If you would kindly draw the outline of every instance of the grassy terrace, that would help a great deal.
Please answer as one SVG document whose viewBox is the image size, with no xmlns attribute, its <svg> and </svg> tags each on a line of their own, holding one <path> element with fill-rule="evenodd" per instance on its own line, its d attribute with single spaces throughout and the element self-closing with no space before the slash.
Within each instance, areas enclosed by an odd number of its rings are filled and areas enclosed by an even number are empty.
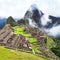
<svg viewBox="0 0 60 60">
<path fill-rule="evenodd" d="M 20 27 L 14 27 L 14 33 L 18 35 L 22 35 L 26 37 L 28 41 L 29 41 L 32 48 L 32 51 L 30 51 L 34 54 L 37 53 L 41 53 L 40 52 L 38 49 L 37 44 L 36 46 L 37 39 L 30 36 L 32 35 L 26 31 L 23 30 L 26 28 Z M 45 58 L 43 59 L 45 60 Z M 35 45 L 34 46 L 34 44 L 35 44 Z"/>
<path fill-rule="evenodd" d="M 25 52 L 14 50 L 9 49 L 5 48 L 2 46 L 0 46 L 0 60 L 48 60 L 42 56 L 39 57 L 39 56 L 31 54 Z M 20 34 L 24 36 L 29 40 L 31 44 L 32 49 L 31 53 L 33 50 L 34 52 L 38 51 L 37 47 L 32 44 L 35 43 L 37 40 L 34 38 L 30 38 L 31 35 L 29 33 L 25 32 L 24 33 L 24 28 L 15 27 L 14 29 L 14 33 L 18 35 Z"/>
<path fill-rule="evenodd" d="M 44 58 L 40 57 L 27 53 L 14 50 L 11 50 L 0 46 L 0 60 L 47 60 Z"/>
<path fill-rule="evenodd" d="M 18 35 L 29 36 L 31 35 L 29 34 L 24 32 L 24 28 L 19 28 L 15 27 L 14 29 L 14 33 Z"/>
<path fill-rule="evenodd" d="M 30 43 L 32 48 L 32 51 L 30 51 L 34 54 L 38 53 L 39 54 L 42 52 L 38 50 L 39 46 L 40 46 L 37 42 L 36 38 L 31 37 L 30 33 L 26 32 L 28 31 L 25 32 L 23 27 L 15 27 L 14 29 L 14 33 L 18 35 L 22 35 L 25 36 Z M 47 41 L 46 39 L 46 43 L 47 49 L 52 49 L 52 50 L 56 55 L 60 57 L 60 52 L 59 54 L 60 51 L 58 49 L 60 49 L 59 47 L 60 45 L 57 45 L 56 44 L 54 40 L 46 35 L 45 34 Z M 56 45 L 58 48 L 57 50 Z"/>
<path fill-rule="evenodd" d="M 24 31 L 24 28 L 19 28 L 15 27 L 14 29 L 14 33 L 18 35 L 22 35 L 26 37 L 27 39 L 27 41 L 28 39 L 30 43 L 33 43 L 37 41 L 36 38 L 32 38 L 30 34 Z"/>
<path fill-rule="evenodd" d="M 25 32 L 23 27 L 19 28 L 20 27 L 15 27 L 14 29 L 14 33 L 18 35 L 22 35 L 26 37 L 27 39 L 27 41 L 28 39 L 31 44 L 32 49 L 35 51 L 37 51 L 37 47 L 36 47 L 32 44 L 35 43 L 37 41 L 36 38 L 32 38 L 30 34 L 26 32 Z"/>
</svg>

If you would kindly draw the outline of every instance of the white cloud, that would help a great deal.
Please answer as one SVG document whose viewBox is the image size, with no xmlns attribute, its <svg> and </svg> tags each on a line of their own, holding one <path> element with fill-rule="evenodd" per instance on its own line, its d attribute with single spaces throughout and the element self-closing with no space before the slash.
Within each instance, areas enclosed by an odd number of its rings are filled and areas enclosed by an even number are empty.
<svg viewBox="0 0 60 60">
<path fill-rule="evenodd" d="M 25 0 L 0 0 L 0 16 L 4 16 L 4 17 L 7 17 L 10 16 L 10 15 L 14 17 L 22 17 L 24 14 L 29 5 L 31 3 L 30 1 L 29 2 Z M 30 2 L 30 3 L 29 2 Z M 28 4 L 28 5 L 27 5 Z"/>
<path fill-rule="evenodd" d="M 36 3 L 39 9 L 43 11 L 45 13 L 50 14 L 56 16 L 60 16 L 60 0 L 0 0 L 0 16 L 6 17 L 10 16 L 17 17 L 23 17 L 25 13 L 29 8 L 31 4 L 35 4 Z"/>
<path fill-rule="evenodd" d="M 46 29 L 45 32 L 49 35 L 55 37 L 60 37 L 60 25 L 53 27 L 49 29 Z"/>
</svg>

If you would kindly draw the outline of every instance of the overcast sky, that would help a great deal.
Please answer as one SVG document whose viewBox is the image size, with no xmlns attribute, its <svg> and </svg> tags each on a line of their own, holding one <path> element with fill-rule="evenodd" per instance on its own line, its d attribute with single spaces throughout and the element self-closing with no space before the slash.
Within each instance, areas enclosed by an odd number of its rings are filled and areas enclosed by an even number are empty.
<svg viewBox="0 0 60 60">
<path fill-rule="evenodd" d="M 20 18 L 24 16 L 25 13 L 29 8 L 32 4 L 36 4 L 38 8 L 44 12 L 46 14 L 48 14 L 56 16 L 60 16 L 60 0 L 0 0 L 0 15 L 1 17 L 5 17 L 12 16 L 16 18 Z"/>
</svg>

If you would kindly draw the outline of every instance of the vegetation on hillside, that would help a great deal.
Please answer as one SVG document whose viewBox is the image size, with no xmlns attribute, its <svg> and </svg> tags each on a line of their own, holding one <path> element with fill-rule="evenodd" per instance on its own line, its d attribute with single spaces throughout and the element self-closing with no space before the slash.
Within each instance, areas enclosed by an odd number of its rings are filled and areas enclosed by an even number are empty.
<svg viewBox="0 0 60 60">
<path fill-rule="evenodd" d="M 30 43 L 31 46 L 32 48 L 32 51 L 29 51 L 32 52 L 34 54 L 38 53 L 40 55 L 42 53 L 43 55 L 45 55 L 45 56 L 50 56 L 51 58 L 53 58 L 53 59 L 57 57 L 53 54 L 53 50 L 52 49 L 54 49 L 54 47 L 56 47 L 57 45 L 53 38 L 47 36 L 45 33 L 45 43 L 43 42 L 42 44 L 43 44 L 43 45 L 40 44 L 40 42 L 38 42 L 37 38 L 39 38 L 39 37 L 36 38 L 36 37 L 33 37 L 33 36 L 32 37 L 30 31 L 33 33 L 34 33 L 34 35 L 37 35 L 34 32 L 36 31 L 37 32 L 37 30 L 34 28 L 34 30 L 31 31 L 31 30 L 29 31 L 29 29 L 27 30 L 26 26 L 23 27 L 23 26 L 20 26 L 20 27 L 14 27 L 14 33 L 18 35 L 22 35 L 25 36 Z M 39 50 L 39 48 L 42 49 L 43 48 L 43 50 L 41 51 Z M 40 48 L 41 45 L 42 47 Z M 45 46 L 46 48 L 44 48 Z M 44 50 L 44 49 L 46 49 Z M 47 50 L 49 50 L 47 51 Z M 48 54 L 46 55 L 46 54 Z M 32 32 L 33 31 L 33 32 Z M 45 45 L 44 44 L 45 44 Z M 43 46 L 44 45 L 44 46 Z M 44 53 L 45 53 L 45 54 Z M 50 58 L 49 59 L 50 59 Z"/>
<path fill-rule="evenodd" d="M 51 49 L 55 54 L 56 55 L 60 58 L 60 40 L 56 39 L 58 40 L 54 39 L 56 46 L 52 47 Z"/>
<path fill-rule="evenodd" d="M 6 21 L 6 24 L 10 24 L 12 27 L 17 26 L 25 25 L 29 25 L 29 23 L 28 19 L 25 19 L 23 18 L 19 20 L 17 20 L 17 22 L 14 20 L 12 16 L 9 16 Z"/>
<path fill-rule="evenodd" d="M 32 44 L 36 42 L 37 42 L 36 38 L 31 37 L 31 34 L 24 30 L 26 29 L 22 27 L 18 28 L 20 27 L 15 27 L 14 29 L 14 33 L 18 35 L 22 35 L 26 37 L 26 38 L 30 43 L 33 51 L 34 49 L 34 52 L 37 52 L 38 51 L 37 47 Z"/>
<path fill-rule="evenodd" d="M 13 27 L 18 25 L 16 21 L 10 16 L 7 18 L 6 24 L 9 24 Z"/>
<path fill-rule="evenodd" d="M 28 25 L 29 23 L 28 19 L 21 19 L 17 21 L 17 22 L 19 26 L 24 25 Z"/>
<path fill-rule="evenodd" d="M 60 41 L 57 39 L 52 38 L 46 35 L 45 34 L 46 38 L 46 44 L 47 48 L 51 50 L 56 56 L 60 57 Z"/>
</svg>

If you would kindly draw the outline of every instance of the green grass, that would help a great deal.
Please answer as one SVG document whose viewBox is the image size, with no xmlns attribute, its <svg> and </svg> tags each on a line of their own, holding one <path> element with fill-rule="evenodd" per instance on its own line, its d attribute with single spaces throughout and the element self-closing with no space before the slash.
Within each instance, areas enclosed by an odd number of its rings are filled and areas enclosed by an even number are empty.
<svg viewBox="0 0 60 60">
<path fill-rule="evenodd" d="M 26 31 L 23 30 L 26 28 L 22 27 L 14 27 L 14 33 L 18 35 L 22 35 L 26 37 L 28 41 L 29 41 L 32 48 L 32 51 L 31 52 L 36 55 L 36 53 L 40 53 L 40 50 L 39 52 L 37 45 L 36 47 L 36 43 L 35 45 L 33 44 L 37 42 L 37 39 L 30 36 L 32 35 Z"/>
<path fill-rule="evenodd" d="M 36 46 L 32 45 L 32 49 L 33 48 L 35 52 L 38 52 L 38 48 Z"/>
<path fill-rule="evenodd" d="M 35 39 L 37 38 L 31 38 L 30 36 L 32 35 L 29 33 L 25 32 L 23 27 L 18 28 L 20 27 L 15 27 L 14 29 L 14 33 L 18 35 L 22 35 L 26 37 L 29 41 L 31 43 L 38 41 Z"/>
<path fill-rule="evenodd" d="M 5 48 L 1 46 L 0 47 L 0 60 L 47 60 L 44 58 L 40 57 L 27 53 L 14 50 L 12 50 Z"/>
<path fill-rule="evenodd" d="M 36 42 L 37 41 L 36 38 L 28 38 L 29 42 L 32 43 Z"/>
<path fill-rule="evenodd" d="M 46 38 L 46 45 L 48 49 L 52 49 L 51 48 L 56 46 L 56 44 L 52 38 L 46 35 L 45 34 Z"/>
<path fill-rule="evenodd" d="M 25 36 L 30 43 L 32 48 L 32 54 L 34 49 L 34 52 L 38 52 L 38 51 L 37 47 L 32 44 L 38 41 L 36 40 L 38 39 L 31 37 L 30 33 L 27 33 L 27 30 L 25 33 L 24 28 L 25 27 L 14 27 L 14 33 L 18 35 L 22 35 Z"/>
<path fill-rule="evenodd" d="M 14 29 L 14 33 L 18 35 L 28 36 L 32 36 L 29 34 L 24 32 L 24 28 L 21 28 L 17 27 L 19 28 L 15 27 Z"/>
</svg>

